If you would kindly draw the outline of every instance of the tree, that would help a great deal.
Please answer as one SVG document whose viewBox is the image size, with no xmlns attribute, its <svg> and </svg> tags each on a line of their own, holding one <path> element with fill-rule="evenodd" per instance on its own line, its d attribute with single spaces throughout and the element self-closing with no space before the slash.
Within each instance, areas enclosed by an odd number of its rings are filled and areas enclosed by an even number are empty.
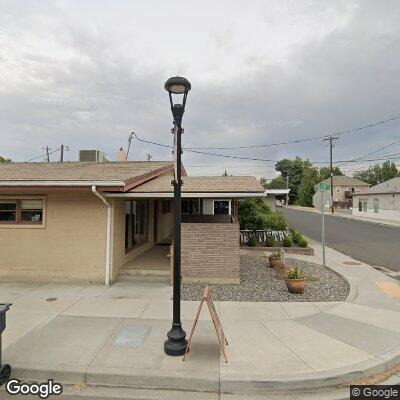
<svg viewBox="0 0 400 400">
<path fill-rule="evenodd" d="M 0 157 L 0 163 L 5 163 L 13 161 L 9 158 L 5 158 L 1 156 Z"/>
<path fill-rule="evenodd" d="M 302 180 L 303 174 L 308 169 L 312 168 L 312 165 L 309 160 L 302 160 L 299 156 L 294 159 L 285 159 L 278 161 L 275 165 L 275 169 L 281 173 L 283 179 L 286 179 L 287 174 L 289 177 L 289 190 L 290 188 L 289 197 L 289 203 L 296 203 L 298 198 L 298 190 Z M 286 188 L 286 182 L 284 187 Z"/>
<path fill-rule="evenodd" d="M 319 180 L 320 182 L 326 179 L 330 178 L 331 170 L 330 172 L 330 167 L 320 167 L 319 170 Z M 335 166 L 333 169 L 333 176 L 339 176 L 344 175 L 338 166 Z"/>
<path fill-rule="evenodd" d="M 281 174 L 273 179 L 268 183 L 266 179 L 267 178 L 261 178 L 260 182 L 265 189 L 285 189 L 286 187 L 286 179 L 283 178 Z"/>
<path fill-rule="evenodd" d="M 313 196 L 315 192 L 314 187 L 320 180 L 319 171 L 314 167 L 304 170 L 301 183 L 298 192 L 298 204 L 309 207 L 313 206 Z"/>
<path fill-rule="evenodd" d="M 374 186 L 378 184 L 386 181 L 395 177 L 400 176 L 400 173 L 396 166 L 394 162 L 389 161 L 385 161 L 382 165 L 375 165 L 371 166 L 366 170 L 362 171 L 358 171 L 353 174 L 354 178 L 358 179 L 362 181 L 366 182 L 372 186 Z"/>
</svg>

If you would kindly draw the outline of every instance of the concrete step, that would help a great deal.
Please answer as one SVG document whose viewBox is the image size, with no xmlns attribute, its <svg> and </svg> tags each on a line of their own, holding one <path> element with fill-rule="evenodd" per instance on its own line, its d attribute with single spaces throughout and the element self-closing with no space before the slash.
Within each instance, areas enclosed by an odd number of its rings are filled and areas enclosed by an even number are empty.
<svg viewBox="0 0 400 400">
<path fill-rule="evenodd" d="M 169 276 L 169 270 L 165 269 L 148 269 L 132 268 L 128 268 L 124 267 L 120 272 L 121 274 L 130 275 L 150 275 L 165 276 Z"/>
<path fill-rule="evenodd" d="M 117 278 L 117 282 L 133 282 L 154 283 L 169 283 L 169 280 L 168 276 L 164 275 L 154 275 L 148 274 L 149 275 L 134 274 L 126 274 L 123 272 L 119 274 Z"/>
</svg>

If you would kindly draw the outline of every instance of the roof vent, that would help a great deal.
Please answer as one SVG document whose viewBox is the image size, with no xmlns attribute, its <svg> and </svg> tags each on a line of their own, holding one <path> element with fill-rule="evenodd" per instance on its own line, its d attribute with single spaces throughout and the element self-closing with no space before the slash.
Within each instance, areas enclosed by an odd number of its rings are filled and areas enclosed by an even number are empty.
<svg viewBox="0 0 400 400">
<path fill-rule="evenodd" d="M 104 153 L 98 150 L 79 150 L 79 162 L 105 162 L 109 161 Z"/>
</svg>

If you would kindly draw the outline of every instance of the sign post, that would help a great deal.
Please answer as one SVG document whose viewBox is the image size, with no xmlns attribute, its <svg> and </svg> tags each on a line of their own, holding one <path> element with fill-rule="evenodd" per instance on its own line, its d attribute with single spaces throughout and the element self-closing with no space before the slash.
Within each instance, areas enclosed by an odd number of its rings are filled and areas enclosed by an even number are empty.
<svg viewBox="0 0 400 400">
<path fill-rule="evenodd" d="M 314 186 L 315 191 L 321 193 L 321 220 L 322 250 L 323 262 L 323 266 L 326 267 L 325 248 L 325 212 L 324 214 L 325 208 L 324 193 L 328 192 L 330 190 L 330 186 L 323 182 L 322 182 Z"/>
</svg>

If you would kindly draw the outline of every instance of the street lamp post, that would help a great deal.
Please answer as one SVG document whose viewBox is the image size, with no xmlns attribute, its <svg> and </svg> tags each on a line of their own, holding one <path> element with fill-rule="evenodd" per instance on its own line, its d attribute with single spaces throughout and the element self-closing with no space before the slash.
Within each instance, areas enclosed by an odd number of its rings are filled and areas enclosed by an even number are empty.
<svg viewBox="0 0 400 400">
<path fill-rule="evenodd" d="M 182 329 L 180 304 L 181 290 L 181 188 L 182 184 L 181 173 L 181 156 L 182 152 L 181 141 L 181 136 L 183 132 L 182 123 L 183 114 L 184 114 L 187 95 L 191 88 L 191 84 L 186 78 L 176 76 L 167 80 L 164 86 L 169 94 L 170 103 L 174 121 L 174 126 L 173 130 L 174 136 L 174 179 L 172 182 L 174 189 L 174 235 L 173 258 L 173 321 L 172 326 L 167 335 L 168 339 L 164 342 L 164 350 L 166 354 L 173 356 L 179 356 L 184 354 L 187 344 L 185 331 Z M 173 95 L 181 97 L 182 99 L 181 103 L 174 103 Z"/>
</svg>

